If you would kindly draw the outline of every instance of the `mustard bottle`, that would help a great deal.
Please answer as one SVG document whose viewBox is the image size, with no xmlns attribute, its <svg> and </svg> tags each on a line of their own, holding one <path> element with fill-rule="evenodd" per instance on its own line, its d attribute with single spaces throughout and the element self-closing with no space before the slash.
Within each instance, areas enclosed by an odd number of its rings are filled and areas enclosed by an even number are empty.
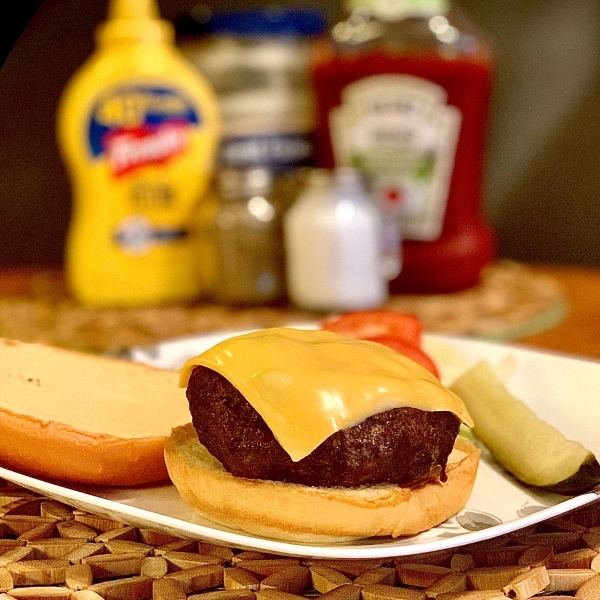
<svg viewBox="0 0 600 600">
<path fill-rule="evenodd" d="M 66 244 L 65 266 L 68 280 L 75 297 L 85 304 L 97 306 L 136 306 L 181 301 L 196 297 L 202 291 L 195 220 L 199 201 L 208 188 L 219 137 L 218 105 L 210 84 L 180 55 L 174 44 L 173 25 L 159 18 L 155 0 L 112 0 L 108 20 L 97 30 L 97 49 L 66 86 L 58 111 L 58 139 L 72 183 L 73 209 Z"/>
</svg>

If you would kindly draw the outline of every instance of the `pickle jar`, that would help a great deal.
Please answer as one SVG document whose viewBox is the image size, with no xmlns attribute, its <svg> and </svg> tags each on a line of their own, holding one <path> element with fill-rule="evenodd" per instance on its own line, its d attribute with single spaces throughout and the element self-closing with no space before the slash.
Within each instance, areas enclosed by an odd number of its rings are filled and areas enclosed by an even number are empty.
<svg viewBox="0 0 600 600">
<path fill-rule="evenodd" d="M 285 299 L 285 276 L 282 225 L 282 207 L 274 192 L 274 180 L 272 171 L 257 167 L 245 169 L 226 168 L 219 173 L 218 180 L 219 205 L 214 224 L 217 276 L 215 295 L 217 301 L 230 304 L 274 304 Z"/>
</svg>

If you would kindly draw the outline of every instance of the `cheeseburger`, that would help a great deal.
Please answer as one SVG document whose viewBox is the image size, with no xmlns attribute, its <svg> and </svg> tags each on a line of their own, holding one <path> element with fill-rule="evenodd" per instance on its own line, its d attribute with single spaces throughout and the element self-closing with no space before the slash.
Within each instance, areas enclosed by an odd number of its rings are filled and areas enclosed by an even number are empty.
<svg viewBox="0 0 600 600">
<path fill-rule="evenodd" d="M 273 328 L 233 337 L 188 361 L 181 370 L 180 385 L 185 388 L 193 423 L 174 429 L 165 447 L 166 464 L 172 480 L 184 500 L 214 522 L 250 533 L 291 541 L 328 542 L 375 536 L 401 536 L 419 533 L 448 519 L 467 503 L 475 478 L 480 453 L 458 435 L 461 423 L 473 425 L 463 402 L 425 368 L 381 344 L 353 339 L 325 331 Z"/>
</svg>

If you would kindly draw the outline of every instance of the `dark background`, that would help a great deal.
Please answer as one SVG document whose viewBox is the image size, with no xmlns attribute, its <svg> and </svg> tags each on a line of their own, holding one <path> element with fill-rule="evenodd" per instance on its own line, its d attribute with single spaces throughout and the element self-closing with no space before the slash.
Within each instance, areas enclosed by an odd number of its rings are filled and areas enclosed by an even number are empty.
<svg viewBox="0 0 600 600">
<path fill-rule="evenodd" d="M 498 232 L 502 257 L 568 264 L 600 266 L 600 2 L 594 0 L 455 0 L 454 5 L 486 34 L 495 49 L 497 62 L 486 171 L 486 213 Z M 62 262 L 64 241 L 71 209 L 70 185 L 57 149 L 55 134 L 56 104 L 67 81 L 94 49 L 94 29 L 106 17 L 107 5 L 103 0 L 22 0 L 9 18 L 6 11 L 1 59 L 6 58 L 0 72 L 0 265 L 56 265 Z M 158 0 L 162 17 L 173 20 L 190 11 L 193 0 Z M 334 0 L 322 2 L 333 23 L 341 17 L 341 4 Z M 204 2 L 218 8 L 260 6 L 265 2 Z M 289 1 L 282 4 L 303 4 Z"/>
</svg>

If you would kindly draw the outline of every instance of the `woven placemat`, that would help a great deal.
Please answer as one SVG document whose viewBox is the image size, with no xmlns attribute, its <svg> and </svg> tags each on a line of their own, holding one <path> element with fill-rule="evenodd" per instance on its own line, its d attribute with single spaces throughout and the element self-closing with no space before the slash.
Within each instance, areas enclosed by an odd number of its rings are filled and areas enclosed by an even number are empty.
<svg viewBox="0 0 600 600">
<path fill-rule="evenodd" d="M 269 307 L 236 307 L 202 302 L 157 307 L 100 309 L 81 306 L 69 294 L 63 279 L 57 277 L 55 272 L 43 272 L 34 276 L 26 292 L 0 298 L 0 335 L 29 342 L 39 342 L 76 349 L 101 352 L 117 352 L 133 346 L 149 346 L 163 340 L 180 336 L 226 330 L 260 328 L 313 322 L 323 318 L 324 314 L 297 310 L 291 306 Z M 426 331 L 466 335 L 498 340 L 515 340 L 555 325 L 566 315 L 567 304 L 564 294 L 557 281 L 526 266 L 512 261 L 500 261 L 485 268 L 479 286 L 458 293 L 433 295 L 404 295 L 391 297 L 385 307 L 414 314 L 421 319 Z"/>
<path fill-rule="evenodd" d="M 200 540 L 181 539 L 159 530 L 129 526 L 125 523 L 68 506 L 0 479 L 0 598 L 39 600 L 295 600 L 323 598 L 329 600 L 475 600 L 573 597 L 594 600 L 600 599 L 600 503 L 594 503 L 562 516 L 478 543 L 422 554 L 381 559 L 323 559 L 287 556 L 220 546 Z"/>
</svg>

